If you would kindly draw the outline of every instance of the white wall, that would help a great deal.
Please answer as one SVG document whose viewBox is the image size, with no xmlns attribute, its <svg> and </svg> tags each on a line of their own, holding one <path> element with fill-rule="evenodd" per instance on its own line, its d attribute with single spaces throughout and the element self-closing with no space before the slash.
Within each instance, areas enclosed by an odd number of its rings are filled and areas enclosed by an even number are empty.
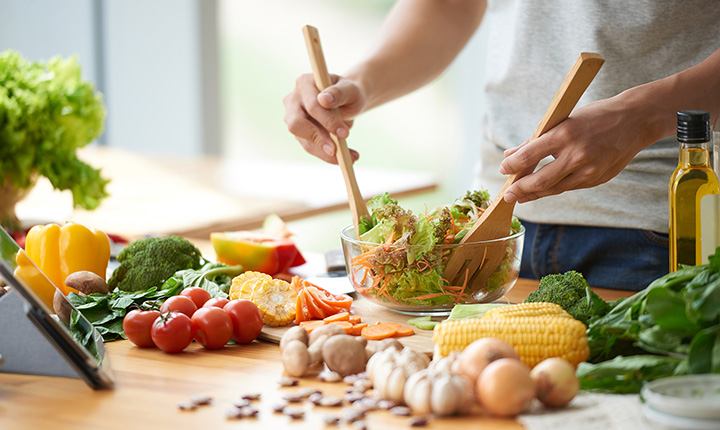
<svg viewBox="0 0 720 430">
<path fill-rule="evenodd" d="M 215 152 L 219 146 L 217 106 L 216 54 L 212 49 L 216 39 L 214 24 L 215 0 L 125 0 L 121 1 L 65 0 L 0 0 L 0 50 L 14 48 L 31 60 L 45 59 L 55 55 L 67 56 L 77 54 L 82 65 L 84 77 L 95 83 L 97 89 L 104 93 L 108 115 L 102 143 L 145 153 L 168 153 L 186 155 Z"/>
</svg>

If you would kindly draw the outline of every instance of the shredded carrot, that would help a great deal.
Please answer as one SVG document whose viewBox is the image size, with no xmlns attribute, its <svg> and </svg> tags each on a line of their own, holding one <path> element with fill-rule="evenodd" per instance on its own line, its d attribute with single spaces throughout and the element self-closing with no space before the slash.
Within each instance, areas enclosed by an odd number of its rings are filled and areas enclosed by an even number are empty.
<svg viewBox="0 0 720 430">
<path fill-rule="evenodd" d="M 369 325 L 366 323 L 359 323 L 353 325 L 348 334 L 360 336 L 363 329 Z"/>
<path fill-rule="evenodd" d="M 396 337 L 400 337 L 409 336 L 414 334 L 414 332 L 413 328 L 404 326 L 402 326 L 397 329 L 397 331 L 395 335 Z"/>
<path fill-rule="evenodd" d="M 300 327 L 303 327 L 308 333 L 312 332 L 315 328 L 325 325 L 325 321 L 321 320 L 306 320 L 308 321 L 303 321 L 299 323 Z"/>
<path fill-rule="evenodd" d="M 348 321 L 353 324 L 360 324 L 361 322 L 361 317 L 357 315 L 349 315 L 348 317 Z"/>
<path fill-rule="evenodd" d="M 379 340 L 387 338 L 394 336 L 397 331 L 397 329 L 394 325 L 382 324 L 369 325 L 365 327 L 361 330 L 361 335 L 367 339 L 372 340 Z"/>
<path fill-rule="evenodd" d="M 329 322 L 326 324 L 331 325 L 335 325 L 340 327 L 345 330 L 345 332 L 349 334 L 353 326 L 354 325 L 347 321 L 332 321 L 334 322 Z"/>
<path fill-rule="evenodd" d="M 340 312 L 338 313 L 324 318 L 324 322 L 325 321 L 329 323 L 331 322 L 342 321 L 348 321 L 350 316 L 348 312 Z"/>
</svg>

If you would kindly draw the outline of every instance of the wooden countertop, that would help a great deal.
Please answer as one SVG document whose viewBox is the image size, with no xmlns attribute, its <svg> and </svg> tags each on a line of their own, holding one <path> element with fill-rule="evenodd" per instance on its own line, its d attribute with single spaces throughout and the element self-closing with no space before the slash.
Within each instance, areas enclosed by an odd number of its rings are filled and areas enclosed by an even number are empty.
<svg viewBox="0 0 720 430">
<path fill-rule="evenodd" d="M 306 413 L 304 420 L 294 420 L 272 412 L 272 407 L 286 393 L 296 391 L 298 387 L 279 389 L 277 383 L 283 372 L 278 345 L 258 340 L 249 345 L 234 345 L 215 351 L 205 351 L 196 343 L 180 354 L 166 354 L 156 349 L 139 349 L 126 340 L 106 344 L 110 360 L 118 383 L 113 390 L 93 391 L 81 379 L 5 374 L 0 374 L 0 428 L 5 430 L 24 429 L 146 429 L 251 428 L 274 429 L 286 426 L 293 429 L 314 429 L 325 428 L 321 417 L 339 410 L 313 406 L 306 402 L 300 406 Z M 476 411 L 473 415 L 430 420 L 429 429 L 452 428 L 456 430 L 469 429 L 522 429 L 516 420 L 489 418 Z M 258 417 L 239 420 L 226 419 L 225 413 L 240 396 L 254 392 L 262 394 L 261 400 L 255 403 L 260 412 Z M 370 430 L 408 428 L 407 418 L 393 416 L 385 411 L 368 412 L 366 421 Z M 315 387 L 327 394 L 342 396 L 346 385 L 342 383 L 323 383 L 314 378 L 303 378 L 299 387 Z M 213 403 L 191 411 L 181 411 L 176 404 L 198 394 L 212 395 Z M 537 287 L 537 281 L 521 279 L 508 295 L 509 301 L 519 301 Z M 609 300 L 631 294 L 627 292 L 596 289 L 602 297 Z"/>
</svg>

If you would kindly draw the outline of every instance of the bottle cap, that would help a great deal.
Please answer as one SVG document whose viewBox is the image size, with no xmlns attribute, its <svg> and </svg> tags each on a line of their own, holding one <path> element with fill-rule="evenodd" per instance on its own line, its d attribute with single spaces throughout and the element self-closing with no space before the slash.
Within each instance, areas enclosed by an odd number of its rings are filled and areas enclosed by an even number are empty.
<svg viewBox="0 0 720 430">
<path fill-rule="evenodd" d="M 701 110 L 685 110 L 677 112 L 677 137 L 678 141 L 688 143 L 698 143 L 710 141 L 710 116 L 709 112 Z"/>
</svg>

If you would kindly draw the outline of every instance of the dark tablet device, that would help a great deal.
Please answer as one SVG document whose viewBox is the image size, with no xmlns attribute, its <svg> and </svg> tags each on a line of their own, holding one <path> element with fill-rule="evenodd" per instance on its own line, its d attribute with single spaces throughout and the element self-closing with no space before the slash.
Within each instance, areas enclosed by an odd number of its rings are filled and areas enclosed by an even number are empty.
<svg viewBox="0 0 720 430">
<path fill-rule="evenodd" d="M 114 378 L 109 361 L 106 356 L 102 337 L 83 315 L 68 301 L 66 297 L 28 257 L 15 241 L 4 229 L 0 226 L 0 276 L 20 298 L 12 309 L 0 309 L 3 313 L 16 315 L 15 320 L 23 319 L 23 312 L 15 312 L 14 308 L 24 304 L 24 314 L 73 370 L 92 388 L 111 388 L 114 384 Z M 10 355 L 18 351 L 1 351 L 6 356 L 4 366 L 10 366 Z M 0 305 L 11 306 L 10 297 L 0 296 Z M 11 321 L 9 325 L 16 323 L 22 332 L 24 321 Z M 23 349 L 22 344 L 15 339 L 17 349 Z M 42 360 L 44 357 L 28 357 L 28 360 Z M 29 372 L 22 371 L 17 373 L 34 373 L 31 368 Z M 25 323 L 25 328 L 33 328 Z"/>
</svg>

